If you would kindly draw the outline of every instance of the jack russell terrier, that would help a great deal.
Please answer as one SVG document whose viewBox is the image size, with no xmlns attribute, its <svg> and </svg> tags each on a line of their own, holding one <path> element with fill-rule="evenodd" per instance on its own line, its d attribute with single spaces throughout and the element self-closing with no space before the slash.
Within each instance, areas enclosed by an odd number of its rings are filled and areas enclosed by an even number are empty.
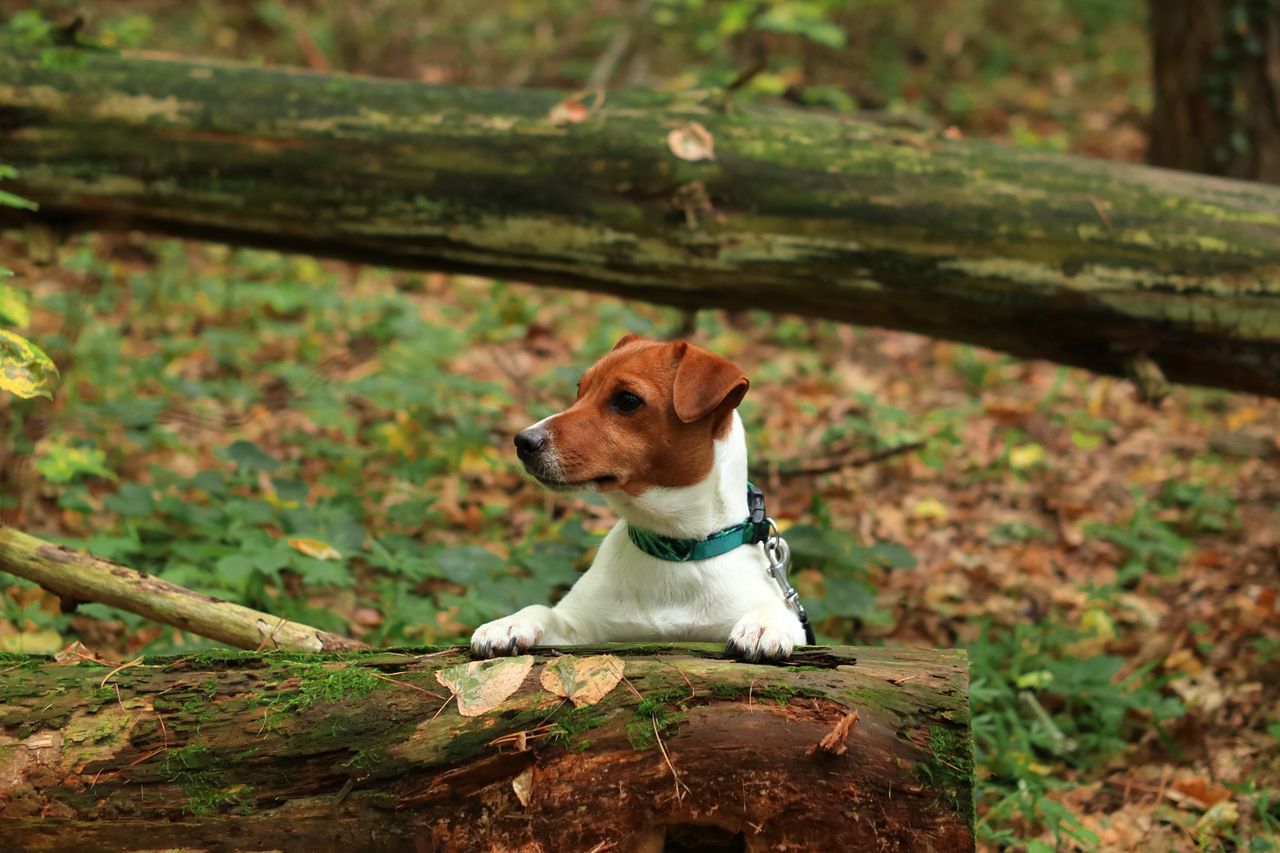
<svg viewBox="0 0 1280 853">
<path fill-rule="evenodd" d="M 574 405 L 519 432 L 514 442 L 527 472 L 552 491 L 598 491 L 621 519 L 606 535 L 591 566 L 554 608 L 536 604 L 477 628 L 470 641 L 474 656 L 520 655 L 532 646 L 633 641 L 725 641 L 728 654 L 748 661 L 785 660 L 810 631 L 789 585 L 768 552 L 762 544 L 768 537 L 761 495 L 749 509 L 745 431 L 736 409 L 749 388 L 749 379 L 732 362 L 684 341 L 660 343 L 628 335 L 582 376 Z"/>
</svg>

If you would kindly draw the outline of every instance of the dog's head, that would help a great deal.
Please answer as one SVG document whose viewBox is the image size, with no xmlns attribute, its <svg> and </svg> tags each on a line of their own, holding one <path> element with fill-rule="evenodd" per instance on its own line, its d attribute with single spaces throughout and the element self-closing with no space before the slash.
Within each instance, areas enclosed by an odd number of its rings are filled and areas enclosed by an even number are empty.
<svg viewBox="0 0 1280 853">
<path fill-rule="evenodd" d="M 577 399 L 571 407 L 520 432 L 515 439 L 516 450 L 527 471 L 544 485 L 555 490 L 621 490 L 634 497 L 652 487 L 683 487 L 703 481 L 710 471 L 715 457 L 714 442 L 728 431 L 732 414 L 748 390 L 749 380 L 732 362 L 685 341 L 662 343 L 627 335 L 607 354 L 581 376 Z"/>
</svg>

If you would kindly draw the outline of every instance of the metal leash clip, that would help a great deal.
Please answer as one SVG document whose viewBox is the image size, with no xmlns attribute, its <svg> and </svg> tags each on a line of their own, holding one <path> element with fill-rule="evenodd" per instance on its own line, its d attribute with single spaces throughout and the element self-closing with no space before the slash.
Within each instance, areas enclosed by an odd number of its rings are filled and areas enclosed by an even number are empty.
<svg viewBox="0 0 1280 853">
<path fill-rule="evenodd" d="M 798 618 L 805 632 L 807 645 L 815 645 L 815 635 L 806 611 L 800 600 L 798 592 L 789 582 L 790 558 L 790 546 L 781 536 L 773 519 L 766 519 L 771 533 L 764 543 L 764 551 L 769 562 L 768 571 L 782 591 L 785 601 Z"/>
</svg>

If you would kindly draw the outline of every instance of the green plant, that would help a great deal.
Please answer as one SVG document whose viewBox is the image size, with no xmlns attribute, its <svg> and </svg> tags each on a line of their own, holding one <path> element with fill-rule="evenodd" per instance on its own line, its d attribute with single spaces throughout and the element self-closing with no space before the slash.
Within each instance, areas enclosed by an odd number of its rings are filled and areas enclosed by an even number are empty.
<svg viewBox="0 0 1280 853">
<path fill-rule="evenodd" d="M 985 625 L 978 639 L 968 644 L 971 672 L 971 706 L 976 759 L 982 781 L 981 798 L 984 804 L 983 833 L 990 843 L 1013 843 L 1012 819 L 1052 828 L 1054 836 L 1092 847 L 1098 842 L 1069 810 L 1051 797 L 1064 784 L 1060 780 L 1061 769 L 1091 767 L 1126 750 L 1141 731 L 1183 715 L 1184 709 L 1178 699 L 1165 694 L 1158 680 L 1142 667 L 1121 678 L 1122 657 L 1103 654 L 1077 655 L 1077 643 L 1094 635 L 1092 630 L 1045 619 L 1035 624 Z"/>
<path fill-rule="evenodd" d="M 794 525 L 786 531 L 785 537 L 791 548 L 793 566 L 797 569 L 820 568 L 824 584 L 820 594 L 806 598 L 806 606 L 815 629 L 845 641 L 856 635 L 856 626 L 871 623 L 883 623 L 887 616 L 876 609 L 873 573 L 877 570 L 896 570 L 913 568 L 916 564 L 913 555 L 899 544 L 891 542 L 881 542 L 870 545 L 859 544 L 857 539 L 826 526 Z"/>
<path fill-rule="evenodd" d="M 57 368 L 42 349 L 16 332 L 0 327 L 0 389 L 22 398 L 44 397 L 52 399 L 52 387 L 56 380 Z M 26 295 L 2 281 L 13 274 L 6 268 L 0 266 L 0 324 L 21 327 L 27 325 L 30 319 L 29 303 Z M 0 207 L 34 210 L 37 205 L 0 188 Z M 16 177 L 16 171 L 0 162 L 0 181 Z"/>
<path fill-rule="evenodd" d="M 1086 532 L 1117 545 L 1125 551 L 1125 561 L 1117 571 L 1117 580 L 1122 584 L 1133 585 L 1148 573 L 1165 578 L 1174 577 L 1192 544 L 1158 515 L 1159 505 L 1146 499 L 1141 489 L 1135 488 L 1131 490 L 1135 509 L 1126 524 L 1092 523 L 1085 526 Z"/>
</svg>

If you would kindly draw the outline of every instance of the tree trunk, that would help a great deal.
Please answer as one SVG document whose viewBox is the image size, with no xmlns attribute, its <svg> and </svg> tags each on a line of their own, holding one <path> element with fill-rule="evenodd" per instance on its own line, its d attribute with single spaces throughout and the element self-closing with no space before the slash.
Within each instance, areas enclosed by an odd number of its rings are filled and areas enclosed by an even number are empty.
<svg viewBox="0 0 1280 853">
<path fill-rule="evenodd" d="M 1153 53 L 1154 109 L 1152 117 L 1150 159 L 1155 165 L 1280 184 L 1280 3 L 1275 0 L 1149 0 L 1149 18 Z"/>
<path fill-rule="evenodd" d="M 609 652 L 625 659 L 625 679 L 597 704 L 577 710 L 541 688 L 536 668 L 506 703 L 477 717 L 463 717 L 433 675 L 467 659 L 464 650 L 398 650 L 330 655 L 224 652 L 144 659 L 122 666 L 0 655 L 0 837 L 6 850 L 57 851 L 157 849 L 246 850 L 637 850 L 794 849 L 950 851 L 973 850 L 972 764 L 964 652 L 870 648 L 805 648 L 785 668 L 720 660 L 720 649 L 696 644 L 572 648 L 577 655 Z M 839 735 L 818 746 L 851 711 L 857 714 L 841 755 Z"/>
<path fill-rule="evenodd" d="M 552 92 L 475 90 L 272 69 L 52 49 L 38 55 L 14 50 L 0 57 L 0 153 L 22 171 L 14 190 L 41 203 L 40 216 L 68 227 L 136 228 L 410 267 L 458 271 L 608 292 L 687 307 L 760 308 L 904 329 L 1117 374 L 1141 368 L 1169 379 L 1280 396 L 1280 192 L 1277 188 L 1041 153 L 864 124 L 808 112 L 729 105 L 692 94 L 621 93 L 583 107 Z"/>
</svg>

